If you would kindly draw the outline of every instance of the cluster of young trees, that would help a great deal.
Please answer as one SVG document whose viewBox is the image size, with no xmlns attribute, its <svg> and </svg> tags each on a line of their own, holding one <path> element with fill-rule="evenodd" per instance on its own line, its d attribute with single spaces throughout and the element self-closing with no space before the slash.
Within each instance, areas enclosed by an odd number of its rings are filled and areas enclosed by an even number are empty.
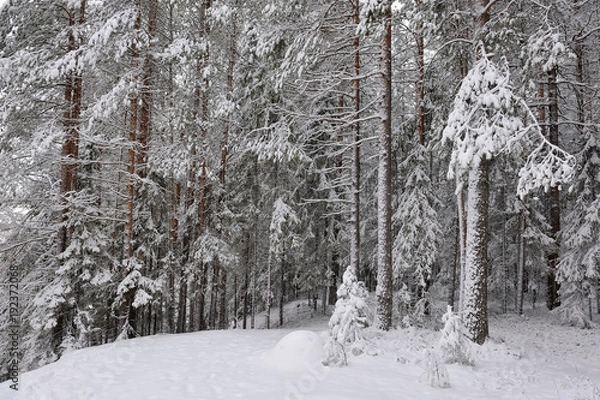
<svg viewBox="0 0 600 400">
<path fill-rule="evenodd" d="M 256 326 L 256 315 L 264 312 L 266 328 L 272 325 L 270 308 L 284 304 L 298 295 L 333 305 L 343 269 L 348 264 L 377 296 L 377 326 L 390 330 L 397 310 L 414 314 L 431 312 L 432 298 L 443 299 L 461 311 L 471 339 L 481 344 L 487 335 L 487 305 L 522 314 L 526 296 L 535 304 L 539 295 L 569 323 L 590 327 L 599 308 L 600 237 L 600 3 L 589 0 L 510 1 L 506 0 L 102 0 L 9 0 L 0 10 L 0 218 L 2 225 L 0 270 L 7 278 L 9 269 L 18 266 L 23 367 L 28 368 L 56 359 L 68 348 L 88 346 L 136 335 Z M 8 324 L 8 310 L 3 310 L 0 326 Z"/>
</svg>

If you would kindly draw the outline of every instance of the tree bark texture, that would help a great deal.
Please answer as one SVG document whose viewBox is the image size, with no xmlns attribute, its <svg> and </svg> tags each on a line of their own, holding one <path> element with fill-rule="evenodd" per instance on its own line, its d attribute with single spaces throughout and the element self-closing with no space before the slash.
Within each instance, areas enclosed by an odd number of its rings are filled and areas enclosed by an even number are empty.
<svg viewBox="0 0 600 400">
<path fill-rule="evenodd" d="M 487 301 L 487 283 L 488 269 L 487 256 L 488 202 L 489 193 L 488 174 L 488 161 L 484 159 L 469 171 L 468 201 L 466 255 L 463 300 L 463 311 L 462 316 L 471 339 L 476 343 L 483 344 L 488 334 Z"/>
<path fill-rule="evenodd" d="M 549 189 L 547 199 L 547 213 L 550 226 L 550 236 L 554 239 L 555 243 L 547 258 L 548 262 L 546 298 L 547 309 L 552 310 L 560 305 L 559 294 L 558 294 L 560 286 L 556 278 L 556 269 L 559 259 L 559 250 L 560 246 L 559 239 L 559 235 L 561 226 L 560 205 L 560 193 L 558 187 L 554 186 Z M 549 118 L 548 141 L 557 146 L 559 141 L 559 129 L 558 120 L 559 114 L 558 103 L 557 66 L 548 72 L 548 86 Z"/>
<path fill-rule="evenodd" d="M 393 296 L 392 289 L 392 261 L 391 208 L 391 93 L 392 64 L 391 55 L 392 34 L 391 25 L 391 5 L 387 1 L 383 14 L 384 32 L 381 45 L 381 85 L 383 97 L 381 107 L 381 125 L 379 135 L 379 155 L 378 178 L 378 261 L 377 284 L 376 294 L 377 298 L 377 313 L 379 321 L 379 328 L 385 330 L 391 329 L 392 323 Z"/>
</svg>

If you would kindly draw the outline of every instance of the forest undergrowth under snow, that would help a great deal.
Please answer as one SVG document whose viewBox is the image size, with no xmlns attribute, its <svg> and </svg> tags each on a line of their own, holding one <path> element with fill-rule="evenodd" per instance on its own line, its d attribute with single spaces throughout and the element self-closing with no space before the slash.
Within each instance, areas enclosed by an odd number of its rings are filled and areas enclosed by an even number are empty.
<svg viewBox="0 0 600 400">
<path fill-rule="evenodd" d="M 306 302 L 292 302 L 286 308 L 287 324 L 281 329 L 206 331 L 186 334 L 149 336 L 71 352 L 65 355 L 57 362 L 22 375 L 19 393 L 9 389 L 7 381 L 0 386 L 0 399 L 50 400 L 153 399 L 205 400 L 228 399 L 376 399 L 511 399 L 600 400 L 600 332 L 596 329 L 584 330 L 557 324 L 553 315 L 544 309 L 527 310 L 523 317 L 509 314 L 491 316 L 490 321 L 490 337 L 483 346 L 473 345 L 473 366 L 431 363 L 431 357 L 442 334 L 434 329 L 416 328 L 393 329 L 387 332 L 367 329 L 364 335 L 372 342 L 375 355 L 348 356 L 348 367 L 324 366 L 320 363 L 320 353 L 327 336 L 327 316 L 313 316 Z M 448 387 L 440 387 L 437 373 L 447 373 Z"/>
</svg>

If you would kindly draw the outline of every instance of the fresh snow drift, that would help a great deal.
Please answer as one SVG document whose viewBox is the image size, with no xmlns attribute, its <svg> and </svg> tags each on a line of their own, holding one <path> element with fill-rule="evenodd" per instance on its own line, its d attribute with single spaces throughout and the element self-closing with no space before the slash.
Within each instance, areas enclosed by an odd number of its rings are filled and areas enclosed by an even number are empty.
<svg viewBox="0 0 600 400">
<path fill-rule="evenodd" d="M 315 332 L 303 330 L 298 330 L 290 333 L 283 337 L 266 355 L 264 361 L 266 367 L 278 372 L 290 374 L 301 373 L 309 369 L 315 370 L 323 368 L 322 361 L 325 357 L 324 344 L 324 340 Z"/>
</svg>

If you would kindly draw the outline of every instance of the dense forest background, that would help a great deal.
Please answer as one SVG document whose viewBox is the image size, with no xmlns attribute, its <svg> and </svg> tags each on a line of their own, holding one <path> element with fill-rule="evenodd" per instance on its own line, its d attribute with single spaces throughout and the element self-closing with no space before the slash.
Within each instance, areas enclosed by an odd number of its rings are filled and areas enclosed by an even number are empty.
<svg viewBox="0 0 600 400">
<path fill-rule="evenodd" d="M 423 324 L 442 315 L 447 303 L 462 311 L 472 339 L 481 344 L 487 334 L 487 311 L 522 313 L 524 307 L 549 307 L 565 323 L 591 328 L 600 309 L 600 2 L 593 0 L 118 0 L 9 0 L 0 11 L 0 271 L 4 288 L 17 276 L 22 367 L 27 370 L 56 359 L 67 349 L 91 346 L 138 335 L 280 325 L 284 314 L 272 315 L 270 309 L 297 298 L 307 298 L 319 313 L 336 301 L 336 289 L 348 264 L 371 291 L 376 291 L 377 324 L 384 329 L 403 324 Z M 2 290 L 2 331 L 18 318 L 9 311 L 9 290 Z"/>
</svg>

